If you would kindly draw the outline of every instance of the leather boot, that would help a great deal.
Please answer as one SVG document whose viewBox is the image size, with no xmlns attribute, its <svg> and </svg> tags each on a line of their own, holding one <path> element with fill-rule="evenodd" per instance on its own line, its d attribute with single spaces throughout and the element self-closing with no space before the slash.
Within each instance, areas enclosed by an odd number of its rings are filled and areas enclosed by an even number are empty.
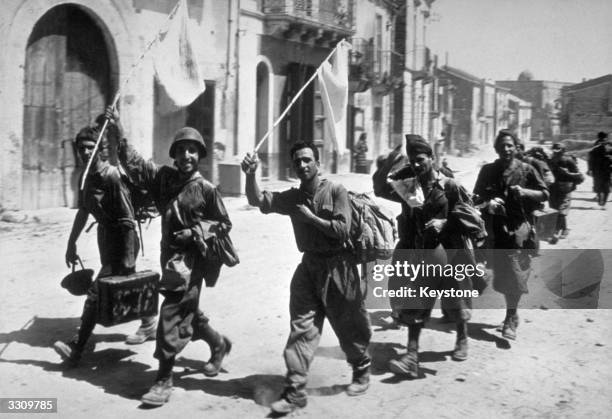
<svg viewBox="0 0 612 419">
<path fill-rule="evenodd" d="M 173 383 L 172 376 L 164 379 L 158 379 L 156 382 L 145 395 L 142 396 L 141 401 L 143 404 L 153 406 L 160 406 L 166 403 L 169 399 L 171 395 L 173 388 Z"/>
<path fill-rule="evenodd" d="M 353 370 L 352 381 L 349 385 L 346 390 L 347 395 L 352 396 L 358 396 L 363 394 L 367 391 L 369 387 L 370 375 L 370 367 L 371 363 L 368 359 L 367 362 L 357 366 L 353 366 Z"/>
<path fill-rule="evenodd" d="M 209 345 L 211 354 L 209 361 L 203 366 L 203 373 L 208 377 L 213 377 L 219 374 L 223 360 L 230 352 L 232 347 L 232 343 L 227 337 L 220 334 L 216 331 L 207 322 L 199 325 L 201 338 Z"/>
<path fill-rule="evenodd" d="M 62 359 L 66 366 L 72 367 L 77 366 L 81 358 L 82 352 L 82 348 L 78 346 L 76 340 L 73 340 L 67 343 L 60 341 L 56 341 L 53 345 L 54 350 L 60 355 Z"/>
<path fill-rule="evenodd" d="M 517 329 L 519 322 L 519 316 L 516 314 L 506 318 L 503 325 L 502 332 L 502 336 L 507 339 L 511 340 L 515 340 L 517 336 Z"/>
<path fill-rule="evenodd" d="M 452 359 L 456 361 L 464 361 L 468 359 L 468 341 L 467 337 L 462 339 L 458 339 L 456 343 L 455 347 L 452 353 Z"/>
<path fill-rule="evenodd" d="M 305 407 L 307 404 L 307 397 L 305 392 L 296 388 L 292 386 L 287 386 L 278 400 L 274 402 L 270 405 L 271 410 L 276 414 L 283 415 L 291 413 L 297 409 Z"/>
<path fill-rule="evenodd" d="M 399 375 L 406 375 L 412 378 L 419 378 L 419 372 L 418 353 L 415 351 L 410 351 L 397 360 L 391 360 L 389 363 L 389 368 L 392 373 Z"/>
</svg>

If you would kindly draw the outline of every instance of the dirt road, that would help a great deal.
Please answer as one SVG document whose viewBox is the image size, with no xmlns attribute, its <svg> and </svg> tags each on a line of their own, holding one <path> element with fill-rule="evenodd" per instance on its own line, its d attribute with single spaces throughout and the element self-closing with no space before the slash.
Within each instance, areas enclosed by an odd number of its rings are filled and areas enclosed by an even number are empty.
<svg viewBox="0 0 612 419">
<path fill-rule="evenodd" d="M 196 371 L 210 355 L 203 341 L 189 344 L 175 367 L 175 389 L 169 404 L 155 410 L 141 410 L 139 399 L 155 378 L 154 341 L 131 347 L 122 342 L 137 326 L 136 322 L 110 328 L 96 327 L 94 352 L 86 354 L 80 368 L 63 370 L 51 346 L 54 340 L 71 338 L 76 329 L 83 302 L 59 287 L 59 281 L 67 272 L 63 257 L 74 210 L 61 209 L 28 213 L 31 223 L 0 223 L 0 256 L 5 272 L 2 279 L 2 314 L 0 323 L 0 384 L 0 397 L 58 397 L 58 413 L 48 416 L 66 418 L 141 418 L 171 417 L 250 418 L 267 417 L 269 403 L 276 399 L 283 386 L 284 363 L 281 355 L 288 333 L 288 283 L 299 258 L 288 218 L 275 215 L 265 216 L 247 206 L 245 198 L 228 198 L 226 202 L 234 225 L 232 237 L 243 261 L 237 267 L 223 270 L 218 286 L 204 290 L 200 305 L 210 316 L 213 325 L 232 338 L 235 347 L 225 363 L 225 371 L 213 380 Z M 405 350 L 406 330 L 384 330 L 379 319 L 389 313 L 375 310 L 371 313 L 374 332 L 372 341 L 373 375 L 369 393 L 353 399 L 342 392 L 352 376 L 337 341 L 327 324 L 310 374 L 308 406 L 292 416 L 318 418 L 483 417 L 607 417 L 612 410 L 609 385 L 612 380 L 612 310 L 552 310 L 545 307 L 522 310 L 517 342 L 507 342 L 495 329 L 504 316 L 503 310 L 475 310 L 470 328 L 470 359 L 460 364 L 449 359 L 454 342 L 453 329 L 434 318 L 422 335 L 421 351 L 422 379 L 398 380 L 387 370 L 387 362 Z M 589 178 L 577 191 L 569 218 L 571 236 L 557 245 L 569 248 L 609 248 L 612 204 L 606 212 L 596 209 Z M 145 255 L 139 259 L 139 269 L 158 269 L 159 219 L 145 230 Z M 99 268 L 94 231 L 80 238 L 78 248 L 87 267 Z M 476 160 L 453 160 L 450 164 L 460 170 L 459 176 L 470 190 L 477 167 Z M 336 177 L 354 190 L 369 190 L 371 181 L 366 175 L 348 175 Z"/>
</svg>

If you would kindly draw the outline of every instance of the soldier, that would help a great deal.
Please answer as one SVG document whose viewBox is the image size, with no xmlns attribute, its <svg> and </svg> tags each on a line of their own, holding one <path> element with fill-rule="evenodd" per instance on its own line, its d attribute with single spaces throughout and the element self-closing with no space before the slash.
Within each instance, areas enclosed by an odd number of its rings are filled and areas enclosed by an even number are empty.
<svg viewBox="0 0 612 419">
<path fill-rule="evenodd" d="M 612 173 L 612 156 L 611 145 L 608 139 L 608 134 L 604 132 L 599 132 L 597 140 L 594 147 L 589 151 L 588 166 L 588 174 L 593 177 L 593 189 L 596 194 L 596 197 L 601 210 L 605 210 L 605 206 L 609 195 L 611 181 L 610 177 Z"/>
<path fill-rule="evenodd" d="M 120 133 L 111 140 L 121 142 L 119 149 L 119 159 L 136 186 L 143 188 L 151 194 L 162 217 L 161 263 L 162 271 L 160 290 L 164 297 L 160 312 L 154 357 L 160 362 L 155 383 L 141 400 L 144 405 L 161 406 L 169 400 L 173 386 L 172 371 L 176 357 L 190 340 L 203 340 L 210 346 L 211 359 L 204 365 L 203 373 L 211 378 L 219 373 L 223 360 L 232 348 L 231 341 L 211 327 L 208 319 L 198 307 L 203 280 L 209 286 L 214 286 L 218 278 L 222 263 L 232 266 L 238 262 L 234 252 L 231 261 L 215 252 L 214 241 L 226 236 L 232 225 L 218 190 L 199 173 L 197 163 L 207 155 L 206 145 L 200 133 L 195 128 L 185 127 L 177 130 L 169 151 L 169 156 L 174 159 L 174 167 L 157 165 L 139 155 Z M 119 116 L 111 110 L 106 111 L 117 121 Z"/>
<path fill-rule="evenodd" d="M 471 240 L 453 216 L 454 212 L 462 205 L 471 206 L 471 201 L 466 190 L 451 178 L 446 177 L 434 168 L 434 159 L 433 150 L 426 140 L 417 135 L 406 135 L 406 149 L 413 174 L 423 192 L 424 200 L 420 205 L 412 205 L 402 202 L 402 212 L 398 222 L 400 238 L 392 261 L 392 265 L 409 253 L 409 262 L 417 264 L 423 260 L 427 263 L 442 266 L 459 262 L 462 257 L 464 262 L 473 262 L 464 259 L 468 253 L 453 251 L 454 256 L 449 258 L 448 249 L 463 249 L 465 245 L 462 239 Z M 430 316 L 436 298 L 415 298 L 407 299 L 403 298 L 391 298 L 391 305 L 399 322 L 408 326 L 408 334 L 407 353 L 400 358 L 389 362 L 389 369 L 396 374 L 407 375 L 414 378 L 419 377 L 418 350 L 420 332 Z M 471 316 L 471 302 L 469 298 L 442 298 L 442 307 L 450 320 L 456 323 L 457 336 L 452 358 L 457 361 L 467 360 L 468 354 L 467 322 Z M 416 291 L 415 295 L 419 294 L 418 289 L 426 285 L 434 289 L 459 289 L 471 292 L 471 284 L 470 277 L 458 282 L 454 277 L 429 277 L 406 281 L 398 277 L 394 276 L 389 278 L 389 288 L 410 287 Z M 484 226 L 480 234 L 484 235 Z"/>
<path fill-rule="evenodd" d="M 367 153 L 368 149 L 367 140 L 367 134 L 365 133 L 361 133 L 358 141 L 355 145 L 353 149 L 353 153 L 355 161 L 355 172 L 358 173 L 368 174 Z"/>
<path fill-rule="evenodd" d="M 284 353 L 287 370 L 285 389 L 280 399 L 271 405 L 272 412 L 284 414 L 305 406 L 307 402 L 305 389 L 308 371 L 320 338 L 324 319 L 328 319 L 353 370 L 352 382 L 346 390 L 348 395 L 355 396 L 365 393 L 369 386 L 370 358 L 367 351 L 371 335 L 369 320 L 364 304 L 365 291 L 358 272 L 355 258 L 346 247 L 351 221 L 351 210 L 347 190 L 341 185 L 320 178 L 318 150 L 311 144 L 296 142 L 290 151 L 294 169 L 300 181 L 300 187 L 280 192 L 260 191 L 255 178 L 258 161 L 256 157 L 247 154 L 242 163 L 242 169 L 246 174 L 246 192 L 249 203 L 260 208 L 261 212 L 265 214 L 274 212 L 290 216 L 298 249 L 304 255 L 293 276 L 290 287 L 290 307 L 291 329 Z"/>
<path fill-rule="evenodd" d="M 554 235 L 549 240 L 549 244 L 555 244 L 560 239 L 567 238 L 569 231 L 567 224 L 567 217 L 571 204 L 571 192 L 575 189 L 575 185 L 584 179 L 578 168 L 574 159 L 565 153 L 565 147 L 556 142 L 552 147 L 553 154 L 550 161 L 550 165 L 555 181 L 550 187 L 550 196 L 549 203 L 551 208 L 558 210 L 556 226 Z"/>
<path fill-rule="evenodd" d="M 536 239 L 530 236 L 533 231 L 533 210 L 542 202 L 548 199 L 549 194 L 546 185 L 534 167 L 516 158 L 518 139 L 509 131 L 501 130 L 496 137 L 494 146 L 499 156 L 497 160 L 482 167 L 478 175 L 474 188 L 475 201 L 482 203 L 484 217 L 487 224 L 487 231 L 491 233 L 490 241 L 494 249 L 503 249 L 503 252 L 496 252 L 493 261 L 493 288 L 505 296 L 507 310 L 502 329 L 502 336 L 512 340 L 516 339 L 519 320 L 517 309 L 522 294 L 528 293 L 527 282 L 530 272 L 530 252 L 529 245 Z"/>
<path fill-rule="evenodd" d="M 84 189 L 79 191 L 78 200 L 78 210 L 74 220 L 66 251 L 65 260 L 68 266 L 76 264 L 79 259 L 76 243 L 87 222 L 89 215 L 93 215 L 98 225 L 97 229 L 98 245 L 102 267 L 97 277 L 101 278 L 116 275 L 126 275 L 134 273 L 139 246 L 133 207 L 127 181 L 118 168 L 107 161 L 107 141 L 103 139 L 100 150 L 95 156 L 93 152 L 100 126 L 88 126 L 80 130 L 75 139 L 77 151 L 84 164 L 93 158 Z M 97 320 L 98 284 L 95 280 L 88 292 L 84 306 L 78 335 L 71 341 L 67 343 L 59 341 L 54 344 L 54 348 L 61 357 L 73 365 L 79 362 L 86 343 L 93 331 Z M 141 325 L 136 333 L 127 337 L 127 343 L 135 344 L 141 343 L 155 336 L 156 318 L 152 316 L 143 318 Z M 83 173 L 78 182 L 81 186 Z M 112 125 L 108 129 L 115 129 Z"/>
</svg>

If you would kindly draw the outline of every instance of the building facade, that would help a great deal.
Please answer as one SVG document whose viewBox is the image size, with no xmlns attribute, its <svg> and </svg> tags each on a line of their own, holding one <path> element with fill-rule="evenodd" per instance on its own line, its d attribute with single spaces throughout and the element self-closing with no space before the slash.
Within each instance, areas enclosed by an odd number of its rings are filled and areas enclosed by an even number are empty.
<svg viewBox="0 0 612 419">
<path fill-rule="evenodd" d="M 244 181 L 239 169 L 239 162 L 269 130 L 272 135 L 260 146 L 261 177 L 280 180 L 292 176 L 288 151 L 294 142 L 300 140 L 314 143 L 319 148 L 322 166 L 326 173 L 347 172 L 351 167 L 351 147 L 362 132 L 368 133 L 369 161 L 401 142 L 405 133 L 415 130 L 429 138 L 431 133 L 431 63 L 425 47 L 425 29 L 431 2 L 392 0 L 238 0 L 217 1 L 187 0 L 193 45 L 207 90 L 189 106 L 176 107 L 156 79 L 152 57 L 154 49 L 141 58 L 143 52 L 164 26 L 177 0 L 77 0 L 67 3 L 61 0 L 6 0 L 0 19 L 0 41 L 3 54 L 0 58 L 0 97 L 7 105 L 0 116 L 0 134 L 3 138 L 0 171 L 0 204 L 6 209 L 30 209 L 76 205 L 78 175 L 83 169 L 71 143 L 78 129 L 93 122 L 120 90 L 119 107 L 126 134 L 142 154 L 161 163 L 172 163 L 167 153 L 173 132 L 184 125 L 193 126 L 203 134 L 210 156 L 202 161 L 200 170 L 226 193 L 241 193 Z M 274 129 L 273 124 L 342 38 L 351 43 L 347 135 L 335 142 L 326 122 L 318 82 L 315 78 L 285 117 Z"/>
<path fill-rule="evenodd" d="M 612 132 L 612 73 L 601 77 L 564 87 L 562 93 L 561 129 L 564 136 L 587 140 L 594 140 L 598 131 Z"/>
<path fill-rule="evenodd" d="M 168 150 L 172 131 L 187 124 L 196 127 L 205 136 L 209 150 L 213 148 L 212 141 L 230 136 L 231 116 L 229 100 L 236 92 L 227 71 L 233 62 L 227 56 L 229 10 L 227 3 L 188 0 L 188 8 L 198 62 L 206 79 L 207 90 L 188 107 L 176 108 L 167 97 L 163 87 L 156 82 L 150 54 L 139 59 L 147 45 L 167 22 L 168 13 L 174 8 L 176 1 L 114 0 L 110 1 L 76 0 L 69 3 L 59 0 L 6 0 L 0 15 L 0 51 L 0 101 L 14 106 L 5 106 L 0 117 L 0 134 L 3 138 L 0 171 L 0 201 L 5 209 L 31 209 L 62 206 L 75 207 L 77 192 L 77 179 L 81 166 L 72 147 L 72 140 L 79 129 L 93 121 L 121 88 L 119 106 L 127 134 L 142 154 L 164 163 L 169 161 Z M 201 170 L 209 177 L 215 176 L 211 158 L 202 162 Z"/>
<path fill-rule="evenodd" d="M 573 83 L 550 81 L 536 80 L 532 80 L 528 77 L 524 78 L 520 77 L 519 80 L 503 81 L 496 81 L 497 85 L 510 89 L 511 93 L 519 98 L 532 104 L 531 131 L 531 139 L 535 141 L 553 140 L 558 139 L 561 132 L 560 124 L 561 108 L 561 92 L 564 87 Z"/>
</svg>

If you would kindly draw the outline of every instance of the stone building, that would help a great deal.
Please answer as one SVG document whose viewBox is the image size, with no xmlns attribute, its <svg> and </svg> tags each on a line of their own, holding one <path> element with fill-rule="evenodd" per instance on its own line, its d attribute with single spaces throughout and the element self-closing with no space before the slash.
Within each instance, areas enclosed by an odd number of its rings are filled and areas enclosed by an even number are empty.
<svg viewBox="0 0 612 419">
<path fill-rule="evenodd" d="M 28 209 L 76 205 L 77 179 L 82 169 L 71 142 L 79 128 L 91 123 L 121 88 L 119 106 L 126 133 L 144 156 L 169 164 L 168 149 L 172 134 L 177 128 L 191 124 L 203 134 L 210 152 L 199 168 L 206 177 L 219 184 L 224 193 L 241 193 L 244 181 L 239 169 L 239 161 L 272 126 L 286 106 L 342 38 L 352 43 L 349 100 L 346 138 L 339 139 L 340 149 L 349 150 L 360 132 L 368 132 L 371 160 L 397 143 L 419 118 L 420 129 L 427 131 L 428 99 L 422 99 L 426 81 L 412 80 L 413 68 L 425 69 L 424 53 L 406 69 L 407 55 L 411 54 L 414 15 L 424 22 L 431 2 L 392 0 L 187 0 L 194 47 L 207 90 L 190 105 L 176 108 L 156 78 L 151 53 L 139 60 L 142 53 L 164 25 L 177 0 L 75 0 L 69 3 L 59 0 L 6 0 L 0 18 L 0 99 L 7 105 L 0 115 L 0 135 L 3 139 L 0 169 L 0 202 L 3 208 Z M 320 149 L 323 169 L 329 173 L 350 171 L 351 152 L 338 153 L 325 120 L 319 88 L 316 78 L 259 151 L 263 178 L 282 179 L 291 176 L 288 151 L 295 140 L 311 141 Z M 412 112 L 412 100 L 421 99 L 420 112 Z M 418 40 L 421 53 L 425 42 Z"/>
<path fill-rule="evenodd" d="M 561 109 L 560 102 L 562 88 L 573 83 L 552 81 L 536 80 L 532 80 L 530 75 L 525 76 L 522 72 L 522 76 L 517 80 L 512 80 L 496 81 L 497 85 L 509 89 L 512 94 L 532 104 L 531 131 L 532 139 L 537 141 L 554 140 L 558 138 L 561 132 L 560 127 L 560 113 Z"/>
<path fill-rule="evenodd" d="M 598 131 L 612 132 L 612 74 L 610 74 L 562 88 L 562 98 L 561 127 L 563 135 L 581 139 L 595 140 Z"/>
<path fill-rule="evenodd" d="M 511 89 L 497 84 L 491 80 L 483 79 L 462 70 L 445 65 L 435 70 L 437 88 L 437 110 L 442 122 L 442 130 L 445 134 L 446 150 L 453 150 L 466 151 L 473 147 L 480 148 L 491 146 L 496 133 L 501 129 L 509 129 L 515 133 L 524 140 L 529 140 L 531 133 L 531 114 L 532 104 L 511 93 Z"/>
<path fill-rule="evenodd" d="M 0 172 L 0 201 L 4 208 L 27 209 L 75 205 L 79 167 L 71 142 L 78 129 L 92 122 L 121 88 L 119 106 L 127 134 L 145 156 L 152 156 L 161 162 L 167 162 L 170 136 L 177 127 L 193 125 L 204 135 L 211 150 L 213 138 L 224 142 L 231 134 L 233 108 L 231 104 L 235 91 L 231 70 L 235 60 L 225 52 L 232 38 L 230 9 L 227 2 L 188 0 L 188 7 L 198 62 L 206 80 L 207 90 L 188 107 L 176 108 L 168 99 L 162 86 L 156 83 L 150 54 L 140 61 L 139 57 L 166 22 L 168 14 L 176 4 L 176 0 L 160 0 L 153 2 L 142 0 L 75 0 L 68 3 L 61 0 L 5 0 L 0 18 L 0 100 L 5 104 L 0 117 L 0 135 L 3 139 Z M 200 168 L 207 177 L 214 177 L 212 159 L 206 159 Z M 129 74 L 129 82 L 123 85 Z"/>
</svg>

